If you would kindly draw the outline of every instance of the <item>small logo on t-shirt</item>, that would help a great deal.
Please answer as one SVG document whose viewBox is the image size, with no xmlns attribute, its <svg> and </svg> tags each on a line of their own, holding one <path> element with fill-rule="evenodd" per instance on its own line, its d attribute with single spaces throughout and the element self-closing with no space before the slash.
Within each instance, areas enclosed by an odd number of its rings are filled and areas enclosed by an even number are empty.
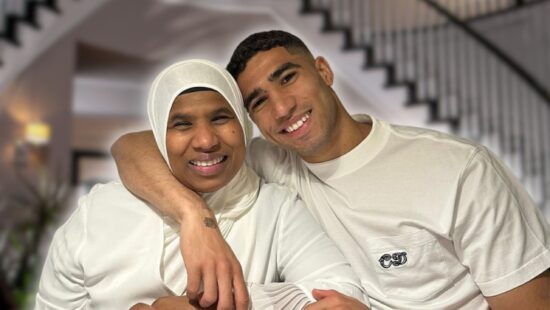
<svg viewBox="0 0 550 310">
<path fill-rule="evenodd" d="M 382 267 L 387 269 L 391 267 L 392 265 L 397 267 L 398 266 L 404 265 L 407 261 L 407 253 L 405 252 L 395 252 L 397 253 L 388 254 L 384 254 L 380 257 L 379 262 Z"/>
</svg>

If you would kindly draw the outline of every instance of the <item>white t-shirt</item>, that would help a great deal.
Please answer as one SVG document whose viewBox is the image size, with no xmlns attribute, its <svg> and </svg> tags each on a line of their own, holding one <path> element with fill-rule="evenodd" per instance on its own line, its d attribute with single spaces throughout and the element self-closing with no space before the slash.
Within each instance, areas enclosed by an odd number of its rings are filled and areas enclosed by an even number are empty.
<svg viewBox="0 0 550 310">
<path fill-rule="evenodd" d="M 356 118 L 361 122 L 372 122 L 373 127 L 368 137 L 352 150 L 339 158 L 324 163 L 306 164 L 295 153 L 281 149 L 262 139 L 255 139 L 249 149 L 249 160 L 253 168 L 268 181 L 281 183 L 297 189 L 305 203 L 351 263 L 369 294 L 371 305 L 376 309 L 487 309 L 488 305 L 484 297 L 500 294 L 523 284 L 550 267 L 550 227 L 523 188 L 505 167 L 484 147 L 444 134 L 424 129 L 394 126 L 363 115 Z"/>
<path fill-rule="evenodd" d="M 186 273 L 179 249 L 178 225 L 165 219 L 143 202 L 128 192 L 120 182 L 96 186 L 79 201 L 79 206 L 70 218 L 55 234 L 44 267 L 36 300 L 35 309 L 127 309 L 137 302 L 152 303 L 157 297 L 184 294 L 186 286 Z M 251 304 L 257 309 L 298 309 L 313 300 L 311 293 L 312 288 L 331 288 L 369 303 L 358 279 L 339 250 L 321 229 L 294 192 L 275 184 L 262 184 L 255 205 L 234 223 L 226 239 L 241 263 L 251 296 Z"/>
</svg>

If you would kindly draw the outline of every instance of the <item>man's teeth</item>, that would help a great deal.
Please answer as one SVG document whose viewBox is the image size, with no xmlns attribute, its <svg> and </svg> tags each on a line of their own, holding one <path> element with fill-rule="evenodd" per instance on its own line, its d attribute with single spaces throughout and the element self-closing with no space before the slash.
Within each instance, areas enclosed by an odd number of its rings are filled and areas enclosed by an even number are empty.
<svg viewBox="0 0 550 310">
<path fill-rule="evenodd" d="M 299 120 L 295 123 L 291 125 L 284 130 L 289 133 L 290 133 L 296 130 L 301 127 L 306 122 L 309 117 L 309 113 L 307 113 Z"/>
<path fill-rule="evenodd" d="M 209 161 L 190 161 L 190 163 L 196 166 L 206 167 L 207 166 L 211 166 L 220 163 L 224 158 L 223 156 L 216 159 Z"/>
</svg>

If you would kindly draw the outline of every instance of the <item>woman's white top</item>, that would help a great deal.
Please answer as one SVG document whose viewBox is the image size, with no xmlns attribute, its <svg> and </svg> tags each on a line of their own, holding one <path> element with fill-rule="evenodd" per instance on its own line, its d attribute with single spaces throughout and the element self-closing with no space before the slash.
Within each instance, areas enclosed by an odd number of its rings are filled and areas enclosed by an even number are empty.
<svg viewBox="0 0 550 310">
<path fill-rule="evenodd" d="M 138 302 L 151 303 L 158 297 L 169 295 L 184 295 L 186 287 L 186 273 L 179 248 L 178 226 L 164 218 L 145 203 L 127 191 L 120 182 L 96 185 L 89 194 L 81 198 L 76 210 L 69 219 L 55 234 L 45 263 L 36 300 L 36 309 L 127 309 Z M 253 309 L 300 309 L 314 300 L 311 295 L 312 288 L 331 288 L 368 303 L 362 289 L 348 262 L 304 207 L 296 194 L 284 187 L 272 184 L 262 184 L 255 205 L 234 223 L 226 239 L 240 262 L 249 288 Z"/>
</svg>

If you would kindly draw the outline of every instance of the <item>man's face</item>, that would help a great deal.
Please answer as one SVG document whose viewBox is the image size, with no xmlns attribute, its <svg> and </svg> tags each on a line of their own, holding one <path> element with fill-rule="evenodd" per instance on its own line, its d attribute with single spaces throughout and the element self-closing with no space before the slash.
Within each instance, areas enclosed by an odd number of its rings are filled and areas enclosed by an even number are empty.
<svg viewBox="0 0 550 310">
<path fill-rule="evenodd" d="M 212 192 L 226 185 L 235 175 L 242 165 L 245 157 L 245 146 L 242 128 L 232 108 L 220 94 L 214 91 L 198 91 L 181 95 L 176 98 L 171 108 L 168 119 L 166 140 L 168 156 L 174 175 L 180 182 L 196 192 Z"/>
<path fill-rule="evenodd" d="M 244 71 L 238 76 L 237 81 L 251 119 L 256 123 L 264 136 L 273 142 L 285 148 L 296 151 L 299 155 L 307 161 L 313 161 L 317 158 L 322 158 L 330 149 L 330 145 L 334 135 L 336 121 L 339 112 L 335 95 L 330 87 L 332 83 L 333 75 L 326 61 L 322 58 L 313 59 L 310 55 L 299 53 L 289 53 L 284 47 L 277 47 L 270 50 L 259 52 L 249 60 Z"/>
</svg>

